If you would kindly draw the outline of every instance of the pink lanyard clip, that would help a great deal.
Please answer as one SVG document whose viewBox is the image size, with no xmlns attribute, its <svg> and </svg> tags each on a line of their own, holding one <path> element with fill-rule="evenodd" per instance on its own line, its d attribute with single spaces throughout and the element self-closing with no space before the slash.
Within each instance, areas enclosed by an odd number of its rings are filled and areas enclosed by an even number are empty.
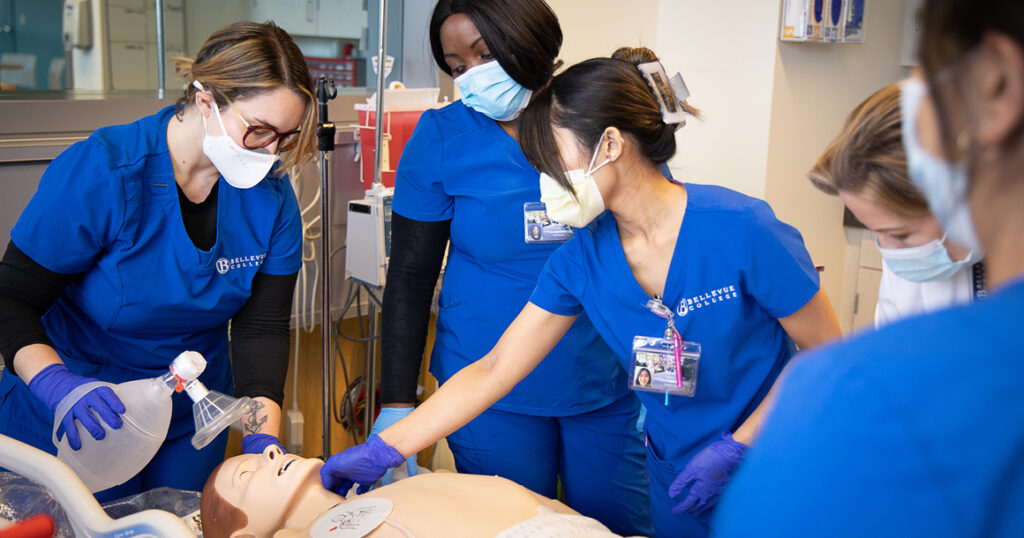
<svg viewBox="0 0 1024 538">
<path fill-rule="evenodd" d="M 681 352 L 683 345 L 682 337 L 674 325 L 674 312 L 664 304 L 659 296 L 657 296 L 653 299 L 648 301 L 647 308 L 660 317 L 666 319 L 667 323 L 665 334 L 665 338 L 671 340 L 673 345 L 673 351 L 675 362 L 675 368 L 677 387 L 683 387 L 682 364 Z"/>
</svg>

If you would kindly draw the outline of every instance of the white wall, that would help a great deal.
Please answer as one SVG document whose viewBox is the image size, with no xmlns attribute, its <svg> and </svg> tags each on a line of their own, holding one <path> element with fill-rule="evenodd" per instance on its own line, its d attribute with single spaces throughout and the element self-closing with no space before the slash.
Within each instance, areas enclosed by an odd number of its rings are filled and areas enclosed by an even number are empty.
<svg viewBox="0 0 1024 538">
<path fill-rule="evenodd" d="M 763 197 L 768 145 L 775 54 L 780 9 L 778 0 L 662 0 L 658 10 L 658 37 L 655 49 L 670 75 L 677 71 L 682 74 L 691 93 L 689 102 L 701 110 L 705 120 L 691 120 L 677 135 L 678 155 L 669 163 L 675 177 L 692 182 L 722 185 L 752 196 Z"/>
<path fill-rule="evenodd" d="M 429 21 L 435 3 L 427 0 L 405 0 L 403 16 L 403 39 L 402 64 L 403 82 L 409 87 L 430 87 L 438 85 L 439 70 L 431 52 L 429 38 Z"/>
<path fill-rule="evenodd" d="M 795 226 L 801 231 L 814 262 L 827 268 L 821 280 L 837 311 L 852 311 L 852 305 L 845 304 L 842 292 L 844 281 L 854 279 L 854 275 L 845 275 L 846 240 L 842 226 L 843 206 L 840 200 L 817 191 L 806 178 L 807 172 L 825 147 L 838 133 L 850 110 L 874 91 L 905 76 L 907 72 L 900 65 L 906 0 L 877 0 L 869 3 L 866 15 L 866 41 L 862 44 L 834 45 L 794 43 L 780 43 L 775 56 L 765 196 L 781 219 Z"/>
<path fill-rule="evenodd" d="M 681 71 L 691 91 L 690 103 L 702 110 L 705 120 L 691 122 L 678 134 L 679 152 L 670 163 L 674 176 L 689 181 L 722 185 L 768 201 L 781 219 L 799 228 L 815 263 L 827 267 L 821 281 L 838 311 L 850 309 L 841 299 L 845 281 L 846 241 L 842 226 L 842 205 L 839 200 L 816 192 L 806 179 L 806 173 L 827 143 L 836 135 L 849 110 L 871 92 L 905 75 L 900 65 L 905 0 L 874 0 L 867 6 L 866 43 L 845 45 L 782 43 L 778 40 L 780 0 L 662 0 L 658 6 L 657 52 L 670 72 Z"/>
<path fill-rule="evenodd" d="M 609 56 L 620 46 L 653 46 L 657 42 L 658 28 L 658 0 L 632 0 L 626 3 L 619 0 L 547 0 L 558 17 L 563 33 L 563 45 L 560 56 L 566 67 L 587 59 L 600 56 Z M 675 0 L 664 0 L 662 4 L 671 3 Z"/>
<path fill-rule="evenodd" d="M 230 23 L 238 21 L 249 20 L 251 0 L 185 0 L 186 34 L 186 53 L 193 58 L 198 52 L 200 47 L 212 33 Z"/>
</svg>

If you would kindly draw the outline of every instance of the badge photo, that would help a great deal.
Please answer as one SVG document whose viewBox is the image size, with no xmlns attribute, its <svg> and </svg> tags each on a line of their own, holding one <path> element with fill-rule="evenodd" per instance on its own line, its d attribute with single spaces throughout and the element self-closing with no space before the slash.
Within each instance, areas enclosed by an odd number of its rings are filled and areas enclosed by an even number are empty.
<svg viewBox="0 0 1024 538">
<path fill-rule="evenodd" d="M 526 202 L 524 206 L 524 222 L 525 242 L 530 243 L 562 243 L 574 236 L 574 229 L 570 226 L 551 220 L 547 215 L 545 204 L 541 202 Z"/>
</svg>

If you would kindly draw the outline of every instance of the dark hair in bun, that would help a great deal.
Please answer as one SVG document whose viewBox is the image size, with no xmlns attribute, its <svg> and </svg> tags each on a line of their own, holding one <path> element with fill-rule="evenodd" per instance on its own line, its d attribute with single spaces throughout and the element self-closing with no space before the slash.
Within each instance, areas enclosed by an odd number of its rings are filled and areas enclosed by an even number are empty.
<svg viewBox="0 0 1024 538">
<path fill-rule="evenodd" d="M 622 48 L 615 51 L 611 58 L 594 58 L 575 65 L 553 78 L 549 85 L 536 94 L 520 118 L 518 127 L 520 143 L 527 159 L 540 171 L 549 175 L 570 192 L 574 191 L 565 175 L 553 128 L 558 127 L 570 130 L 584 148 L 593 148 L 607 128 L 613 126 L 634 139 L 643 155 L 658 166 L 670 159 L 676 153 L 675 125 L 665 124 L 656 97 L 636 65 L 658 60 L 656 54 L 648 48 Z M 684 102 L 678 102 L 679 106 L 692 116 L 699 117 L 699 111 Z"/>
</svg>

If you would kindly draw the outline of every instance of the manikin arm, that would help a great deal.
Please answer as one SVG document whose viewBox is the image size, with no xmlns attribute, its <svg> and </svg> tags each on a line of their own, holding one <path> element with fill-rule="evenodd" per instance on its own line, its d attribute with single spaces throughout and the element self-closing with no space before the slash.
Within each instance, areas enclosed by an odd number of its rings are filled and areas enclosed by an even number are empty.
<svg viewBox="0 0 1024 538">
<path fill-rule="evenodd" d="M 405 457 L 414 454 L 464 425 L 495 403 L 531 372 L 567 332 L 577 317 L 550 313 L 531 303 L 527 303 L 490 352 L 482 358 L 459 371 L 411 414 L 380 434 L 381 440 L 398 450 Z"/>
</svg>

